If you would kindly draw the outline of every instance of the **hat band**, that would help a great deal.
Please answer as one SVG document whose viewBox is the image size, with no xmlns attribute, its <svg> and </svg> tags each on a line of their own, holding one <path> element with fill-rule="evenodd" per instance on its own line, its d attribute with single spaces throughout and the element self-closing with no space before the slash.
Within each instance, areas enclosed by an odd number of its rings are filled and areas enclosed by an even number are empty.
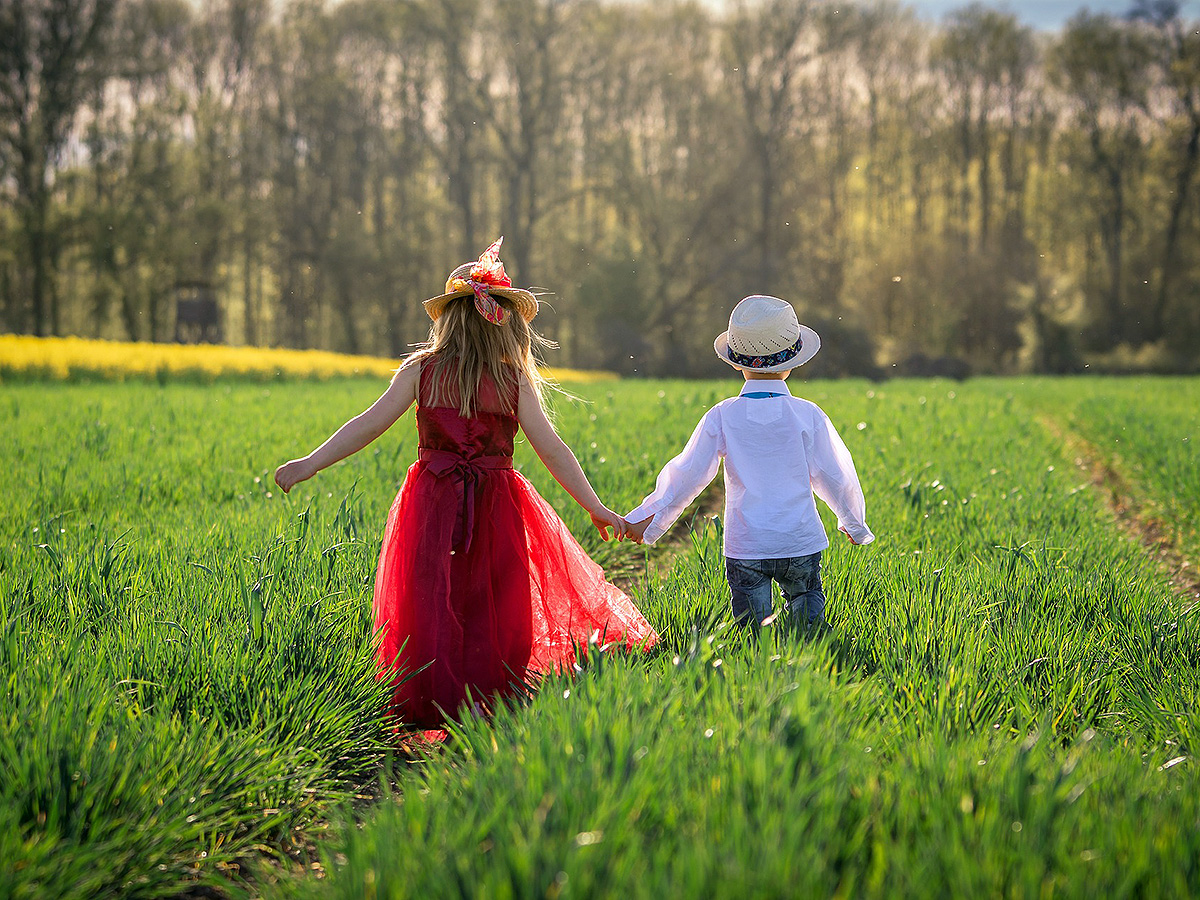
<svg viewBox="0 0 1200 900">
<path fill-rule="evenodd" d="M 510 287 L 511 283 L 504 285 L 495 285 L 488 282 L 478 281 L 473 278 L 457 278 L 451 280 L 447 285 L 447 293 L 453 293 L 463 291 L 473 293 L 475 306 L 480 315 L 493 324 L 502 325 L 507 323 L 509 316 L 509 312 L 497 303 L 488 291 L 495 287 Z"/>
<path fill-rule="evenodd" d="M 792 346 L 771 355 L 760 355 L 754 356 L 741 354 L 728 347 L 728 356 L 730 360 L 740 366 L 752 369 L 759 369 L 770 368 L 789 361 L 799 354 L 802 348 L 803 335 L 801 334 Z"/>
</svg>

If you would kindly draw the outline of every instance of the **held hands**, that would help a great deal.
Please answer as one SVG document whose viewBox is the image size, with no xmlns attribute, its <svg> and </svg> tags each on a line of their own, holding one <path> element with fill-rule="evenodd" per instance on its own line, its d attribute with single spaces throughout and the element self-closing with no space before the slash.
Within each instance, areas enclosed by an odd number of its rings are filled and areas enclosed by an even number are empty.
<svg viewBox="0 0 1200 900">
<path fill-rule="evenodd" d="M 291 460 L 277 468 L 274 477 L 277 485 L 287 494 L 295 484 L 308 479 L 316 474 L 316 470 L 306 458 Z"/>
<path fill-rule="evenodd" d="M 600 533 L 604 541 L 610 540 L 608 528 L 613 528 L 613 537 L 619 541 L 624 539 L 627 535 L 628 525 L 622 517 L 606 507 L 602 507 L 598 510 L 589 512 L 593 523 Z"/>
<path fill-rule="evenodd" d="M 635 523 L 627 522 L 627 527 L 626 536 L 635 543 L 642 544 L 644 541 L 644 534 L 648 526 L 653 519 L 653 515 Z"/>
</svg>

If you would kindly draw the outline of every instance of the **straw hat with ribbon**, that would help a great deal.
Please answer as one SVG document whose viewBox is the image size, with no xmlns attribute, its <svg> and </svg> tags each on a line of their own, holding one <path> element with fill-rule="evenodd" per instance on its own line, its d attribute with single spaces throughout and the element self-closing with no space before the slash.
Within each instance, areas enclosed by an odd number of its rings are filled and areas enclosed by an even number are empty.
<svg viewBox="0 0 1200 900">
<path fill-rule="evenodd" d="M 799 323 L 792 305 L 781 299 L 765 295 L 752 295 L 741 300 L 731 313 L 728 330 L 716 338 L 713 347 L 720 358 L 733 367 L 750 372 L 769 373 L 784 372 L 810 361 L 820 348 L 820 338 L 812 329 Z"/>
<path fill-rule="evenodd" d="M 495 301 L 494 295 L 512 300 L 523 319 L 528 323 L 536 316 L 538 309 L 538 299 L 529 291 L 512 287 L 511 279 L 507 275 L 498 254 L 503 240 L 502 236 L 488 247 L 476 262 L 460 265 L 448 276 L 444 294 L 424 301 L 424 306 L 429 316 L 436 321 L 450 301 L 474 294 L 475 307 L 486 320 L 496 325 L 504 325 L 509 321 L 510 312 Z"/>
</svg>

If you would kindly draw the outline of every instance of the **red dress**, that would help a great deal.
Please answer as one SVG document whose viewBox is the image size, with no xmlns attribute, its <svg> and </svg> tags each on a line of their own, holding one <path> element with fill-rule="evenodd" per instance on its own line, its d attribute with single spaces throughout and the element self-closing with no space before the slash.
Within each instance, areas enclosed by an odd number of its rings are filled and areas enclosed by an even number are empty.
<svg viewBox="0 0 1200 900">
<path fill-rule="evenodd" d="M 651 646 L 658 637 L 623 591 L 606 581 L 603 571 L 582 549 L 557 514 L 524 477 L 512 469 L 513 441 L 518 428 L 515 396 L 503 398 L 491 378 L 482 378 L 473 417 L 462 417 L 451 389 L 448 407 L 429 404 L 434 366 L 424 365 L 420 378 L 417 415 L 419 452 L 391 508 L 382 545 L 374 592 L 375 626 L 381 637 L 377 655 L 382 676 L 394 679 L 392 710 L 407 726 L 436 727 L 455 715 L 468 696 L 487 704 L 512 692 L 512 686 L 574 662 L 576 645 L 597 639 L 631 648 Z"/>
</svg>

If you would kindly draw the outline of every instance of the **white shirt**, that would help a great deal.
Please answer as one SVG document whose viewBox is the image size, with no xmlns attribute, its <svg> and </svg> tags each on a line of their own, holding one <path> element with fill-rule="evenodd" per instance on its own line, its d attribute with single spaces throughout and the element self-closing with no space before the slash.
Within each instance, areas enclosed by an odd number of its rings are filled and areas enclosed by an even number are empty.
<svg viewBox="0 0 1200 900">
<path fill-rule="evenodd" d="M 726 501 L 724 528 L 725 556 L 737 559 L 773 559 L 809 555 L 830 546 L 814 502 L 814 492 L 835 512 L 839 528 L 860 545 L 875 540 L 865 521 L 865 501 L 849 451 L 824 412 L 813 402 L 791 396 L 784 380 L 748 380 L 738 396 L 721 401 L 704 415 L 683 451 L 661 470 L 653 493 L 624 518 L 635 523 L 654 516 L 643 537 L 647 544 L 655 543 L 713 479 L 723 458 Z M 778 396 L 748 399 L 744 394 L 767 392 Z"/>
</svg>

